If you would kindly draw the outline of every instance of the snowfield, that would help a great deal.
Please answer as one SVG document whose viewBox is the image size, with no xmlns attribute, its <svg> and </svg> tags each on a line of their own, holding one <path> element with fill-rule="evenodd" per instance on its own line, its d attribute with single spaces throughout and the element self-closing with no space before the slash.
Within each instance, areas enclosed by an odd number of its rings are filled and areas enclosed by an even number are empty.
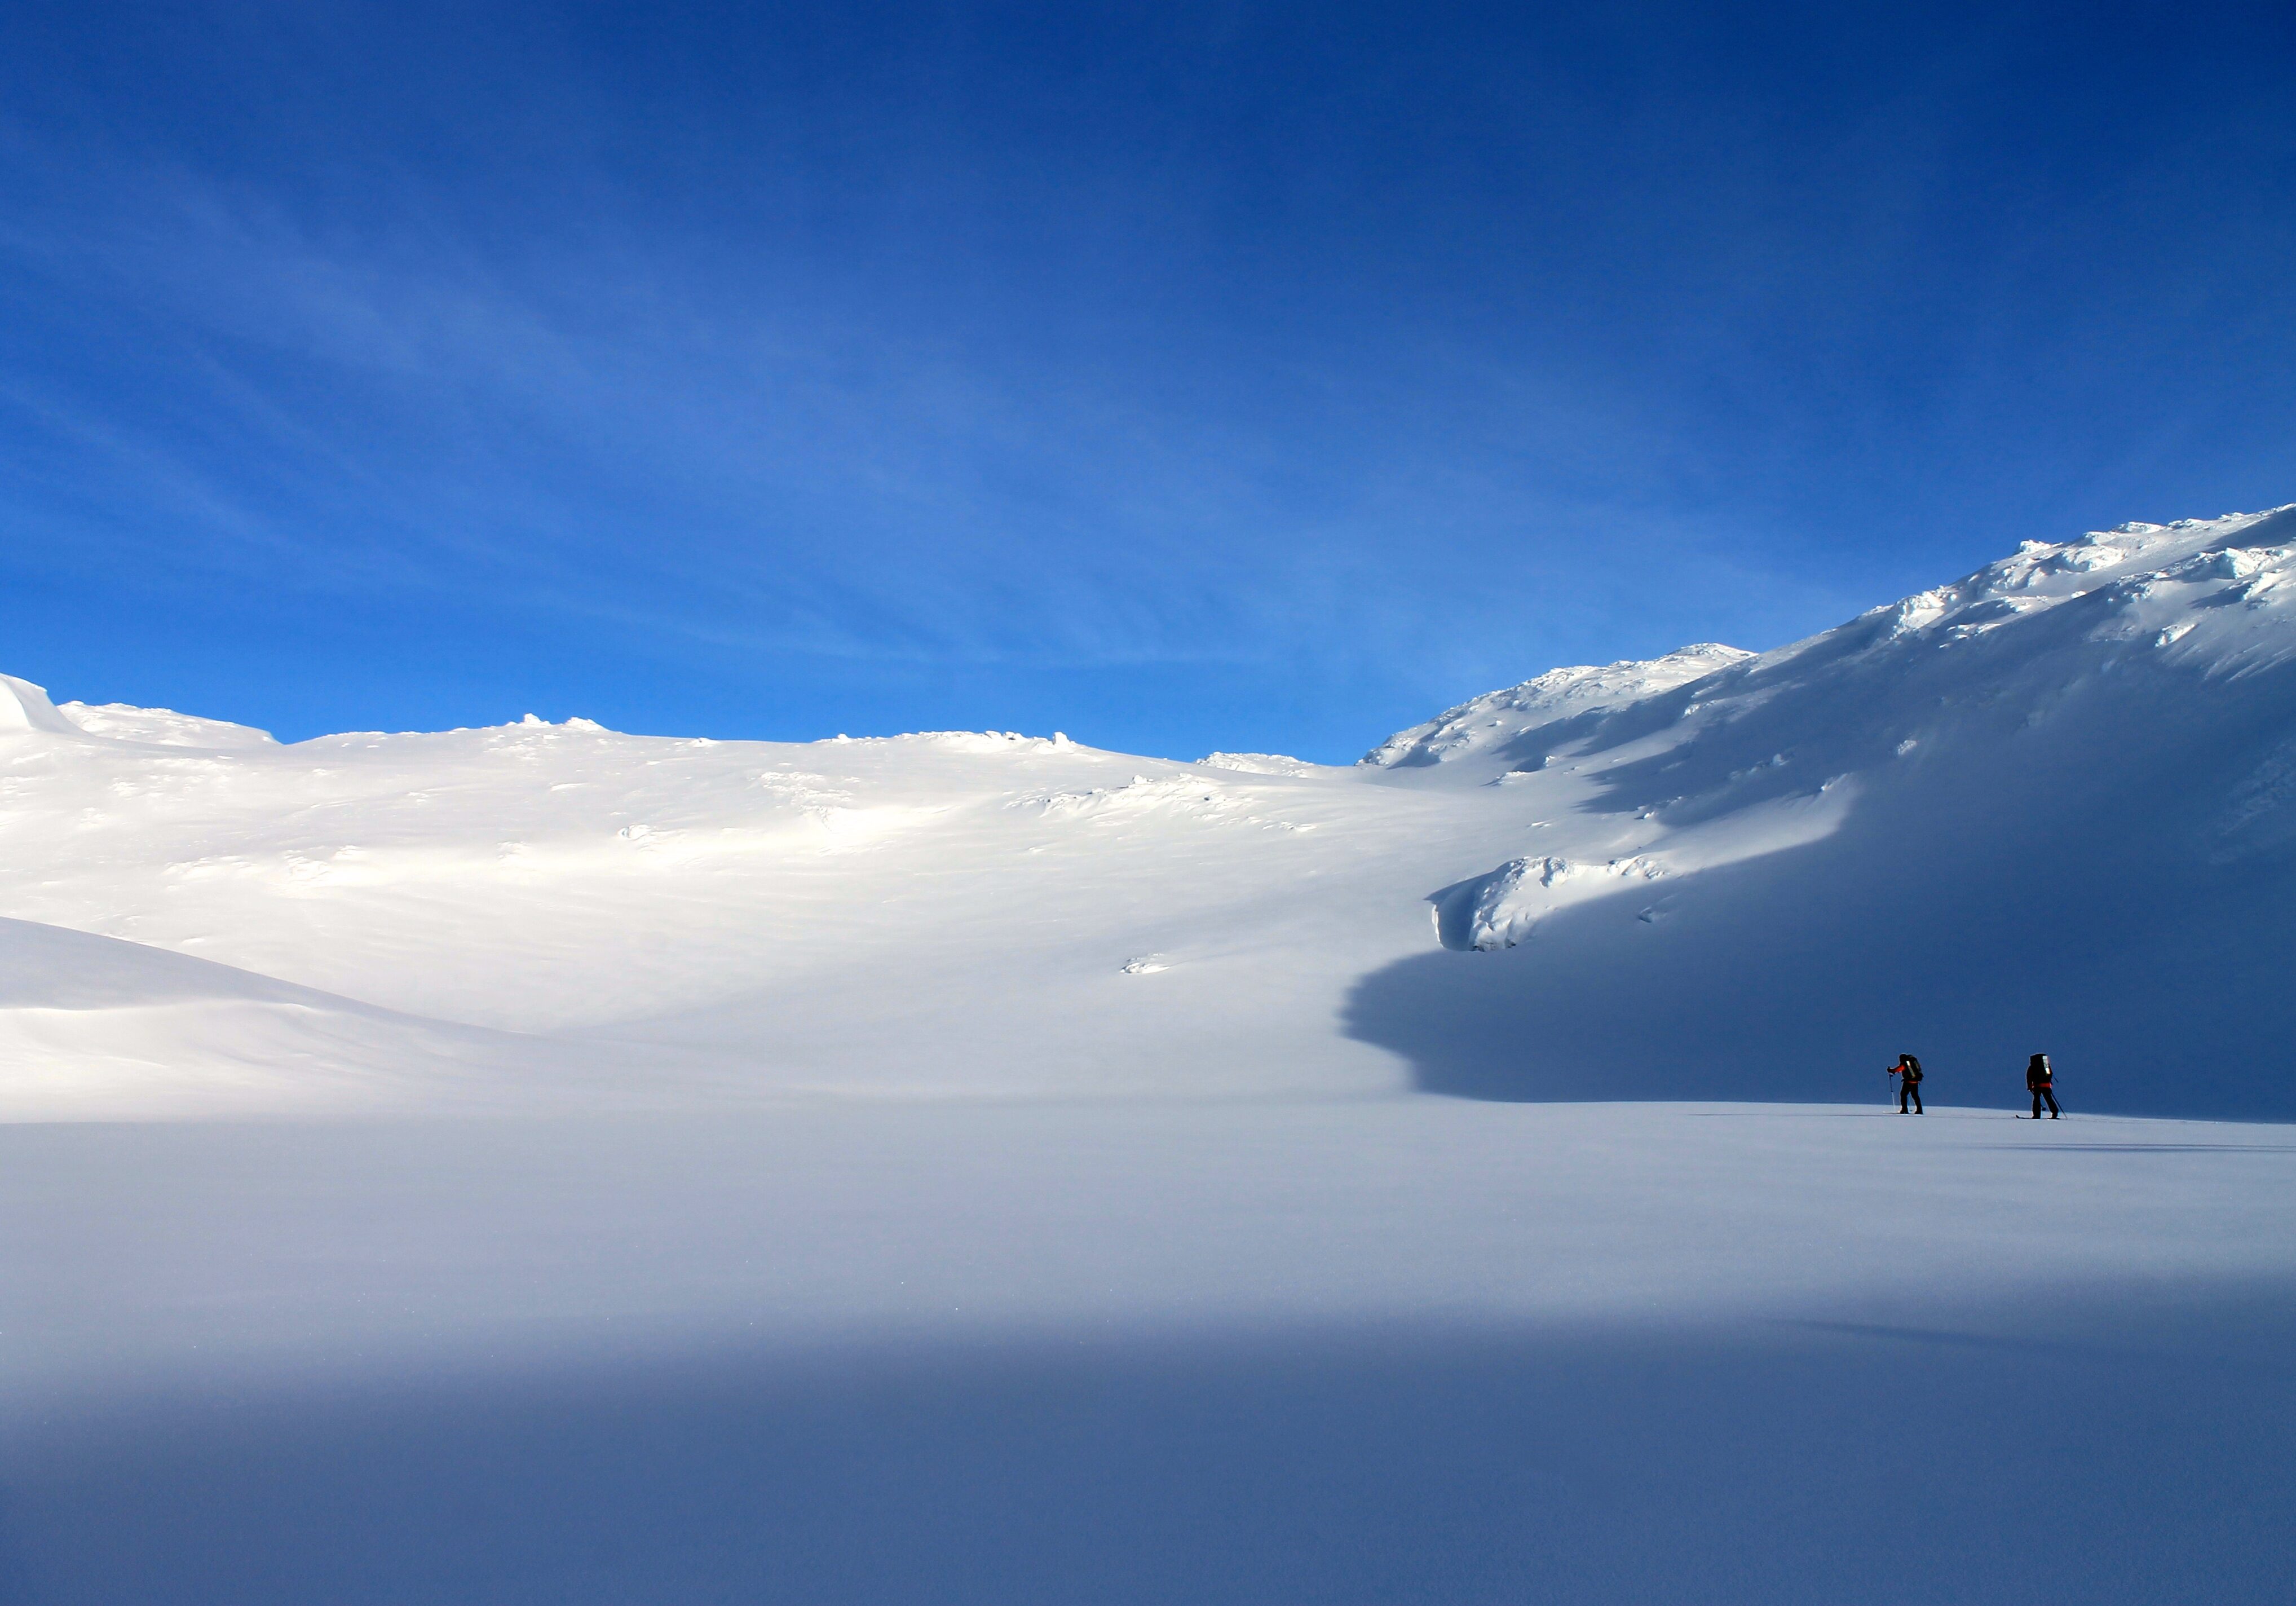
<svg viewBox="0 0 2296 1606">
<path fill-rule="evenodd" d="M 1182 763 L 994 731 L 783 744 L 635 737 L 583 721 L 278 742 L 242 725 L 0 687 L 0 1599 L 34 1601 L 2284 1601 L 2296 1515 L 2296 506 L 2049 543 L 1770 653 L 1701 643 L 1651 662 L 1554 670 L 1393 735 L 1349 768 L 1251 753 Z M 2030 1052 L 2053 1054 L 2065 1121 L 2013 1121 Z M 1910 1049 L 1928 1065 L 1929 1117 L 1896 1118 L 1882 1066 Z"/>
<path fill-rule="evenodd" d="M 274 743 L 258 731 L 161 711 L 53 706 L 36 686 L 0 682 L 0 911 L 15 922 L 0 1107 L 39 1116 L 176 1114 L 212 1095 L 235 1112 L 413 1107 L 516 1084 L 518 1096 L 679 1108 L 693 1098 L 1366 1095 L 1406 1086 L 1511 1097 L 1865 1098 L 1875 1058 L 1920 1043 L 1956 1097 L 2013 1097 L 2025 1054 L 2045 1046 L 2070 1069 L 2088 1110 L 2289 1118 L 2296 1082 L 2251 1071 L 2296 1037 L 2284 963 L 2296 938 L 2287 867 L 2296 842 L 2296 509 L 2040 543 L 1973 575 L 1767 654 L 1699 645 L 1650 663 L 1554 671 L 1390 738 L 1353 769 L 1230 753 L 1185 765 L 1007 733 L 953 733 L 789 745 L 624 736 L 584 721 Z M 165 971 L 126 946 L 45 962 L 45 926 L 230 966 Z M 40 996 L 33 978 L 105 972 L 123 967 L 102 1009 Z M 271 1046 L 249 1056 L 232 1028 L 160 1022 L 152 1012 L 259 1014 Z"/>
</svg>

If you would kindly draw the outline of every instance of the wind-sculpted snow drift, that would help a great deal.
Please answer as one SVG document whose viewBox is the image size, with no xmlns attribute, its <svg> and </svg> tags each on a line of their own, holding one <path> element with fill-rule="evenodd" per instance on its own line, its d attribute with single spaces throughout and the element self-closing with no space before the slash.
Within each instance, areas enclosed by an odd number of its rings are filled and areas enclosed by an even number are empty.
<svg viewBox="0 0 2296 1606">
<path fill-rule="evenodd" d="M 1351 771 L 1250 754 L 1184 765 L 995 732 L 783 745 L 623 736 L 579 719 L 426 734 L 350 734 L 282 746 L 247 728 L 156 710 L 55 704 L 24 681 L 0 684 L 0 915 L 175 951 L 357 1004 L 434 1042 L 473 1028 L 613 1047 L 630 1099 L 914 1094 L 1366 1092 L 1391 1083 L 1399 1057 L 1424 1087 L 1499 1096 L 1863 1096 L 1875 1055 L 1916 1044 L 1970 1088 L 2013 1088 L 2024 1054 L 2045 1048 L 2070 1068 L 2090 1108 L 2259 1115 L 2296 1111 L 2296 1088 L 2247 1069 L 2296 1031 L 2282 979 L 2296 858 L 2296 508 L 2038 543 L 1973 575 L 1767 654 L 1701 644 L 1648 663 L 1553 671 L 1390 738 Z M 119 999 L 58 1028 L 12 1006 L 4 1097 L 27 1110 L 132 1109 L 152 1019 Z M 263 1076 L 267 1098 L 327 1104 L 360 1077 Z M 169 1109 L 189 1095 L 182 1066 L 148 1084 Z M 523 1070 L 523 1096 L 551 1097 L 552 1078 Z"/>
</svg>

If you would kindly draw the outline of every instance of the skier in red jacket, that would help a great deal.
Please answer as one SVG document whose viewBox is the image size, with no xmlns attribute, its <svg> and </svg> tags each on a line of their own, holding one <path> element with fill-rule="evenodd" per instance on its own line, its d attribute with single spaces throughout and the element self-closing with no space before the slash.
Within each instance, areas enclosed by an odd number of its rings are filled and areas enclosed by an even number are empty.
<svg viewBox="0 0 2296 1606">
<path fill-rule="evenodd" d="M 1915 1055 L 1901 1053 L 1896 1065 L 1889 1068 L 1888 1074 L 1901 1077 L 1898 1113 L 1908 1113 L 1907 1102 L 1911 1102 L 1911 1113 L 1924 1114 L 1918 1086 L 1924 1077 L 1918 1060 Z"/>
</svg>

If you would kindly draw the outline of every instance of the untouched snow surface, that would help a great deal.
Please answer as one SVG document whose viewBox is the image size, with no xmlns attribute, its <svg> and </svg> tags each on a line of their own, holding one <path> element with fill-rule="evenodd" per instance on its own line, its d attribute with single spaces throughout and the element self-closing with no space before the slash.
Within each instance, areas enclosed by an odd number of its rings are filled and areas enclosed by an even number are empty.
<svg viewBox="0 0 2296 1606">
<path fill-rule="evenodd" d="M 10 1383 L 0 1421 L 0 1551 L 14 1600 L 36 1602 L 2275 1602 L 2285 1600 L 2296 1413 L 2296 1135 L 2283 1127 L 1934 1109 L 1921 1120 L 1842 1106 L 1498 1104 L 1423 1100 L 850 1103 L 710 1116 L 17 1126 L 0 1129 L 0 1260 Z"/>
<path fill-rule="evenodd" d="M 1248 753 L 1180 764 L 996 731 L 781 745 L 625 736 L 584 721 L 278 742 L 244 725 L 0 688 L 0 1601 L 2259 1601 L 2285 1599 L 2296 1384 L 2296 1089 L 2281 1067 L 2296 1027 L 2296 508 L 2048 544 L 1772 653 L 1693 646 L 1650 663 L 1556 670 L 1394 736 L 1350 769 Z M 1928 1117 L 1887 1115 L 1882 1063 L 1910 1049 L 1930 1067 Z M 2030 1052 L 2053 1053 L 2065 1121 L 2013 1120 Z"/>
</svg>

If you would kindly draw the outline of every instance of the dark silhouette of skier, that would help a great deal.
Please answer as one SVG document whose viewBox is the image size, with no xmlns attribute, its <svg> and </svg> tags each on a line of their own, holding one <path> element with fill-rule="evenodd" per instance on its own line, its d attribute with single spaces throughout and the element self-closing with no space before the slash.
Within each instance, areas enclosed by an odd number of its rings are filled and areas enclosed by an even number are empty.
<svg viewBox="0 0 2296 1606">
<path fill-rule="evenodd" d="M 2040 1118 L 2044 1100 L 2048 1104 L 2049 1118 L 2059 1118 L 2060 1111 L 2053 1092 L 2053 1072 L 2047 1055 L 2044 1053 L 2034 1053 L 2030 1060 L 2027 1073 L 2027 1086 L 2032 1096 L 2032 1118 Z"/>
<path fill-rule="evenodd" d="M 1911 1113 L 1924 1114 L 1919 1088 L 1923 1074 L 1918 1060 L 1915 1055 L 1901 1053 L 1897 1065 L 1889 1068 L 1888 1074 L 1900 1077 L 1898 1113 L 1908 1113 L 1907 1103 L 1911 1102 Z"/>
</svg>

